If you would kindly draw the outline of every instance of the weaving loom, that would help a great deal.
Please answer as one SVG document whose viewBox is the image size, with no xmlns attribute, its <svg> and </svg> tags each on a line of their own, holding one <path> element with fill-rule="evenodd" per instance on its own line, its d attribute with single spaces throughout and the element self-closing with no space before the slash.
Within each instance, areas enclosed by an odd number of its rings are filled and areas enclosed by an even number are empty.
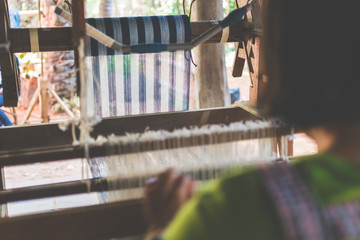
<svg viewBox="0 0 360 240">
<path fill-rule="evenodd" d="M 195 112 L 171 113 L 103 119 L 101 123 L 95 126 L 90 138 L 82 146 L 70 146 L 74 138 L 69 129 L 62 134 L 55 125 L 39 126 L 33 129 L 5 130 L 12 134 L 16 131 L 27 131 L 32 132 L 40 130 L 53 133 L 44 137 L 41 148 L 35 144 L 28 146 L 29 140 L 14 147 L 12 143 L 5 143 L 1 165 L 7 166 L 42 161 L 65 159 L 80 157 L 101 157 L 106 163 L 104 174 L 98 174 L 98 178 L 68 183 L 13 190 L 5 190 L 0 193 L 2 203 L 14 201 L 80 193 L 121 190 L 110 197 L 114 203 L 55 212 L 6 219 L 0 223 L 0 231 L 11 239 L 20 239 L 24 237 L 63 239 L 78 239 L 123 237 L 142 234 L 146 228 L 146 223 L 142 215 L 141 200 L 119 201 L 125 199 L 141 197 L 136 189 L 142 186 L 144 180 L 154 175 L 160 170 L 169 166 L 174 166 L 189 174 L 196 180 L 206 180 L 214 178 L 221 173 L 259 159 L 271 161 L 277 157 L 276 148 L 277 137 L 283 136 L 280 146 L 280 156 L 287 157 L 287 135 L 289 131 L 280 127 L 275 128 L 267 123 L 234 123 L 240 120 L 254 120 L 260 118 L 242 109 L 215 109 Z M 188 109 L 188 96 L 190 63 L 188 50 L 145 54 L 140 53 L 121 55 L 121 51 L 115 51 L 88 39 L 86 64 L 87 82 L 81 82 L 82 89 L 87 91 L 86 106 L 82 115 L 91 118 L 95 116 L 105 117 L 145 113 L 184 110 Z M 106 19 L 100 20 L 89 19 L 88 23 L 119 42 L 127 44 L 156 43 L 185 43 L 190 41 L 191 31 L 189 19 L 184 16 Z M 81 18 L 84 14 L 79 14 L 73 25 L 76 33 L 74 37 L 76 41 L 82 38 Z M 75 1 L 73 11 L 81 13 L 81 1 Z M 84 128 L 76 129 L 76 135 L 80 135 Z M 58 138 L 51 142 L 51 137 L 58 134 Z M 80 41 L 74 47 L 76 51 L 81 45 Z M 183 64 L 175 67 L 174 60 Z M 159 26 L 161 30 L 161 39 L 157 33 Z M 149 31 L 149 26 L 153 26 L 154 31 Z M 206 124 L 221 124 L 207 127 Z M 24 146 L 30 149 L 17 150 Z M 143 131 L 148 128 L 156 132 Z M 109 137 L 100 137 L 94 140 L 100 135 Z M 156 22 L 162 23 L 157 27 Z M 113 137 L 112 133 L 120 136 Z M 184 127 L 188 129 L 177 130 Z"/>
<path fill-rule="evenodd" d="M 125 236 L 135 235 L 143 233 L 145 224 L 141 211 L 141 200 L 135 200 L 123 201 L 129 199 L 136 199 L 141 197 L 141 191 L 137 190 L 145 180 L 152 176 L 162 168 L 174 166 L 196 179 L 202 181 L 212 179 L 224 172 L 238 168 L 255 160 L 270 161 L 275 160 L 274 147 L 277 136 L 284 135 L 283 142 L 287 143 L 286 129 L 282 133 L 280 127 L 274 128 L 272 124 L 260 122 L 238 123 L 234 122 L 228 126 L 215 125 L 185 130 L 181 129 L 174 132 L 159 131 L 115 137 L 111 136 L 107 139 L 100 139 L 95 143 L 103 147 L 104 141 L 108 143 L 105 151 L 106 159 L 110 164 L 110 177 L 73 182 L 47 185 L 29 188 L 9 190 L 0 193 L 1 202 L 13 201 L 79 193 L 106 191 L 111 191 L 109 200 L 115 202 L 97 206 L 68 210 L 63 212 L 31 215 L 31 218 L 24 216 L 6 219 L 4 223 L 0 225 L 2 232 L 10 231 L 18 226 L 24 231 L 18 235 L 29 234 L 31 223 L 26 220 L 31 219 L 53 229 L 53 220 L 74 222 L 79 216 L 81 223 L 77 222 L 74 230 L 75 234 L 70 239 L 78 239 L 76 234 L 80 234 L 80 239 L 88 239 L 82 236 L 89 234 L 93 237 L 102 233 L 102 237 Z M 87 229 L 84 234 L 78 225 L 85 227 L 94 224 L 108 225 L 114 232 L 91 231 Z M 119 224 L 120 228 L 109 223 L 110 219 Z M 283 154 L 286 154 L 286 145 L 283 145 Z M 36 231 L 39 237 L 46 233 Z M 58 239 L 63 238 L 65 233 L 60 233 Z M 76 217 L 70 220 L 69 216 Z M 14 235 L 14 239 L 19 238 Z"/>
</svg>

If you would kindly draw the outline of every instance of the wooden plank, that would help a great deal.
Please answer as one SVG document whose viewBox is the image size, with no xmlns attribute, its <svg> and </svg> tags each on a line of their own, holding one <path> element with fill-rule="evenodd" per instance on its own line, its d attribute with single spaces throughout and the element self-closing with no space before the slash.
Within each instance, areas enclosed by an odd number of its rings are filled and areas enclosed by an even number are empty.
<svg viewBox="0 0 360 240">
<path fill-rule="evenodd" d="M 147 228 L 147 224 L 144 217 L 142 200 L 133 200 L 115 203 L 70 209 L 66 210 L 39 214 L 34 214 L 26 216 L 7 218 L 0 222 L 0 231 L 3 238 L 9 240 L 35 239 L 70 240 L 93 239 L 106 239 L 118 237 L 123 237 L 144 234 Z"/>
<path fill-rule="evenodd" d="M 73 50 L 72 39 L 71 27 L 59 27 L 55 28 L 39 28 L 38 31 L 40 51 L 54 51 Z M 11 42 L 11 48 L 13 52 L 31 52 L 30 44 L 30 40 L 29 29 L 23 28 L 21 29 L 10 29 L 9 35 L 9 39 Z M 244 38 L 246 38 L 250 35 L 261 35 L 260 30 L 250 28 L 246 22 L 241 22 L 230 27 L 230 31 L 229 35 L 228 42 L 238 42 Z M 192 38 L 194 39 L 207 30 L 212 27 L 215 22 L 211 21 L 204 21 L 200 22 L 191 22 L 192 30 Z M 222 33 L 219 33 L 205 43 L 220 43 Z"/>
</svg>

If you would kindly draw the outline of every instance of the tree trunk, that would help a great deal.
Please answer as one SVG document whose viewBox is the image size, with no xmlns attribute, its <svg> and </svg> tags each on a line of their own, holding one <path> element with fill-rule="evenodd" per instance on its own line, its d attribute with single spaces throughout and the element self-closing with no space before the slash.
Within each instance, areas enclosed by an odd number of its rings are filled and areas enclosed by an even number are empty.
<svg viewBox="0 0 360 240">
<path fill-rule="evenodd" d="M 177 11 L 177 15 L 178 13 L 180 16 L 181 12 L 181 9 L 180 0 L 176 0 Z"/>
<path fill-rule="evenodd" d="M 112 16 L 112 10 L 114 7 L 114 1 L 112 0 L 102 0 L 100 1 L 99 10 L 99 17 L 105 18 L 103 17 L 108 17 Z"/>
<path fill-rule="evenodd" d="M 227 80 L 224 45 L 220 44 L 204 44 L 199 46 L 195 50 L 195 61 L 197 64 L 195 71 L 195 79 L 198 90 L 199 106 L 200 108 L 221 107 L 230 105 L 230 97 Z M 218 20 L 223 18 L 223 4 L 222 0 L 196 0 L 194 8 L 194 17 L 195 21 L 208 20 Z"/>
<path fill-rule="evenodd" d="M 54 84 L 55 90 L 60 97 L 70 98 L 75 90 L 75 80 L 73 76 L 74 68 L 74 56 L 73 51 L 59 51 L 55 52 L 47 52 L 44 67 L 44 74 L 47 79 L 50 83 Z M 59 6 L 64 7 L 66 10 L 66 5 L 64 4 L 64 0 L 42 0 L 43 15 L 42 20 L 42 27 L 50 27 L 71 26 L 56 14 L 54 12 L 52 6 L 54 3 Z"/>
</svg>

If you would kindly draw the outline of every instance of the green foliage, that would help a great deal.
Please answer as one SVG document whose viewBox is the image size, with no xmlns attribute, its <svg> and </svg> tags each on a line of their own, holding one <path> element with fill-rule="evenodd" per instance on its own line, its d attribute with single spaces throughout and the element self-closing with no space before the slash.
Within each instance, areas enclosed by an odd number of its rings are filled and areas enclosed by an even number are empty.
<svg viewBox="0 0 360 240">
<path fill-rule="evenodd" d="M 184 13 L 183 4 L 183 0 L 166 0 L 168 1 L 160 0 L 142 0 L 120 1 L 114 0 L 114 9 L 117 9 L 117 14 L 124 16 L 128 16 L 145 15 L 149 16 L 154 15 L 175 15 Z M 98 17 L 98 8 L 101 0 L 86 0 L 86 13 L 87 17 Z M 235 0 L 223 0 L 224 6 L 224 13 L 226 14 L 235 9 L 236 9 L 236 4 Z M 187 15 L 190 10 L 190 4 L 192 0 L 185 0 L 185 6 Z M 134 6 L 138 6 L 137 10 Z"/>
<path fill-rule="evenodd" d="M 236 9 L 236 2 L 235 1 L 237 0 L 232 0 L 234 1 L 230 1 L 229 6 L 229 8 L 230 12 Z"/>
<path fill-rule="evenodd" d="M 146 15 L 171 15 L 180 14 L 183 12 L 182 9 L 182 0 L 165 1 L 157 0 L 144 0 L 144 6 L 146 10 Z"/>
<path fill-rule="evenodd" d="M 19 53 L 17 56 L 21 59 L 23 59 L 25 57 L 26 53 Z"/>
<path fill-rule="evenodd" d="M 86 0 L 85 2 L 86 16 L 87 18 L 96 17 L 97 17 L 99 9 L 100 0 Z"/>
</svg>

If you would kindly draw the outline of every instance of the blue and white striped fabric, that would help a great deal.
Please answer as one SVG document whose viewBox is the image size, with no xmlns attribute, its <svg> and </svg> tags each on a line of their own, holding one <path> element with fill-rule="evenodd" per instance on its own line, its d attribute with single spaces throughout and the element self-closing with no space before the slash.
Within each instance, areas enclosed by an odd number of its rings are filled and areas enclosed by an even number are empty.
<svg viewBox="0 0 360 240">
<path fill-rule="evenodd" d="M 104 117 L 162 112 L 188 110 L 189 105 L 190 58 L 190 51 L 183 51 L 141 54 L 123 54 L 107 47 L 88 37 L 86 49 L 87 78 L 90 84 L 87 84 L 88 90 L 88 114 Z M 149 43 L 186 43 L 191 42 L 191 27 L 189 17 L 181 14 L 180 16 L 165 16 L 118 18 L 88 19 L 88 23 L 121 43 L 129 45 Z"/>
</svg>

